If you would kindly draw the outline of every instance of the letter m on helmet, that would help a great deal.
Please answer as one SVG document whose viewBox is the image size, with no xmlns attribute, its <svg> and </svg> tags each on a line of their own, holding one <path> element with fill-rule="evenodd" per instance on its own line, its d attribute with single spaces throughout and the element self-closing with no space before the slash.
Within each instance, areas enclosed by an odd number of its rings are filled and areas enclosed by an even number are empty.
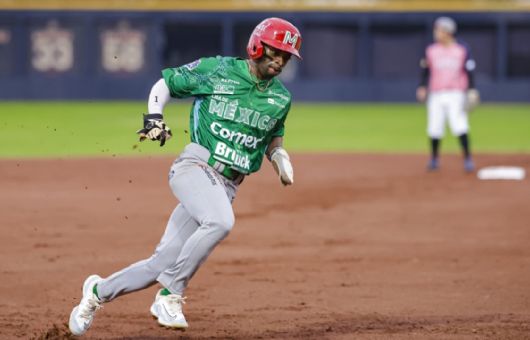
<svg viewBox="0 0 530 340">
<path fill-rule="evenodd" d="M 285 31 L 285 35 L 283 40 L 283 44 L 288 44 L 295 48 L 298 40 L 298 34 L 292 34 L 289 30 Z"/>
</svg>

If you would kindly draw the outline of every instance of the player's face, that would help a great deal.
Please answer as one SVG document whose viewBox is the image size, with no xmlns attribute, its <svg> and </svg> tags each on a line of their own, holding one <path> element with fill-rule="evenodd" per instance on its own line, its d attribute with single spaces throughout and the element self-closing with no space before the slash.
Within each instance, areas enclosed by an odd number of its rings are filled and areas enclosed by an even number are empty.
<svg viewBox="0 0 530 340">
<path fill-rule="evenodd" d="M 291 58 L 291 54 L 274 48 L 266 45 L 264 45 L 264 53 L 262 57 L 257 61 L 257 69 L 260 74 L 262 79 L 270 79 L 280 74 L 285 66 Z"/>
<path fill-rule="evenodd" d="M 435 27 L 433 32 L 434 38 L 435 41 L 437 42 L 444 43 L 451 39 L 451 35 L 441 28 Z"/>
</svg>

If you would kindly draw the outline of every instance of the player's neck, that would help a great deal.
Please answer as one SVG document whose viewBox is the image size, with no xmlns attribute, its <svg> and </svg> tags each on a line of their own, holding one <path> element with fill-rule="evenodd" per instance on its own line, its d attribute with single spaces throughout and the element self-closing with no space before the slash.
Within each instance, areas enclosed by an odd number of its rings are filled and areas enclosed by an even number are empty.
<svg viewBox="0 0 530 340">
<path fill-rule="evenodd" d="M 249 70 L 250 73 L 255 76 L 258 80 L 262 81 L 263 80 L 269 80 L 271 79 L 267 79 L 260 73 L 256 64 L 253 60 L 247 59 L 247 63 Z"/>
<path fill-rule="evenodd" d="M 452 39 L 443 40 L 445 41 L 440 41 L 441 44 L 445 47 L 449 47 L 451 46 L 455 43 L 455 39 L 451 38 Z"/>
<path fill-rule="evenodd" d="M 271 77 L 272 78 L 263 77 L 260 73 L 258 68 L 255 62 L 252 60 L 247 59 L 247 64 L 249 69 L 249 73 L 255 77 L 253 80 L 258 90 L 262 92 L 264 91 L 268 88 L 271 83 L 273 78 Z"/>
</svg>

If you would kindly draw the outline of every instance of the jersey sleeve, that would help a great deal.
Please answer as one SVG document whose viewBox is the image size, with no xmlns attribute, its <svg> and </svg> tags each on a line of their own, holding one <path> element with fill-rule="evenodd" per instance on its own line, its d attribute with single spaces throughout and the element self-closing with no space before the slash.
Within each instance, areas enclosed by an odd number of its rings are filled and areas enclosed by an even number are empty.
<svg viewBox="0 0 530 340">
<path fill-rule="evenodd" d="M 202 58 L 180 67 L 163 69 L 162 73 L 163 77 L 170 91 L 170 95 L 175 98 L 183 98 L 195 96 L 203 94 L 207 94 L 211 93 L 211 77 L 216 71 L 219 64 L 219 58 Z"/>
<path fill-rule="evenodd" d="M 285 127 L 284 125 L 291 106 L 291 101 L 289 101 L 285 108 L 284 108 L 282 114 L 283 112 L 282 118 L 276 124 L 276 125 L 272 131 L 271 136 L 272 138 L 277 137 L 284 137 Z"/>
<path fill-rule="evenodd" d="M 474 72 L 476 67 L 476 63 L 472 56 L 470 47 L 466 44 L 461 42 L 461 43 L 465 49 L 466 55 L 465 57 L 464 70 L 467 75 L 468 79 L 468 88 L 472 89 L 473 88 L 475 87 L 474 76 Z"/>
<path fill-rule="evenodd" d="M 421 71 L 420 80 L 419 86 L 427 87 L 429 82 L 430 74 L 430 67 L 428 57 L 428 50 L 427 50 L 424 56 L 420 61 L 420 67 Z"/>
</svg>

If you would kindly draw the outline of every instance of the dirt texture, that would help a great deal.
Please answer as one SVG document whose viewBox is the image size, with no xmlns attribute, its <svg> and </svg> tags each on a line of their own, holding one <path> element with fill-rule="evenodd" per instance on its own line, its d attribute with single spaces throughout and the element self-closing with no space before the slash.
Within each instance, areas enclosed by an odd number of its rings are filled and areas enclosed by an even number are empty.
<svg viewBox="0 0 530 340">
<path fill-rule="evenodd" d="M 530 339 L 530 181 L 479 181 L 474 174 L 465 174 L 459 156 L 444 156 L 441 171 L 428 174 L 424 155 L 294 155 L 295 186 L 282 188 L 268 163 L 260 173 L 251 176 L 243 183 L 235 203 L 236 225 L 227 239 L 220 244 L 191 282 L 184 311 L 191 327 L 183 333 L 160 328 L 148 310 L 158 286 L 115 299 L 99 312 L 85 339 L 213 339 Z M 177 202 L 167 184 L 167 174 L 172 158 L 100 159 L 0 160 L 0 339 L 23 338 L 50 339 L 71 338 L 66 325 L 71 309 L 79 302 L 83 280 L 93 272 L 106 276 L 132 263 L 150 256 L 165 227 L 166 221 Z M 481 155 L 476 158 L 477 165 L 518 165 L 530 172 L 530 155 Z"/>
</svg>

